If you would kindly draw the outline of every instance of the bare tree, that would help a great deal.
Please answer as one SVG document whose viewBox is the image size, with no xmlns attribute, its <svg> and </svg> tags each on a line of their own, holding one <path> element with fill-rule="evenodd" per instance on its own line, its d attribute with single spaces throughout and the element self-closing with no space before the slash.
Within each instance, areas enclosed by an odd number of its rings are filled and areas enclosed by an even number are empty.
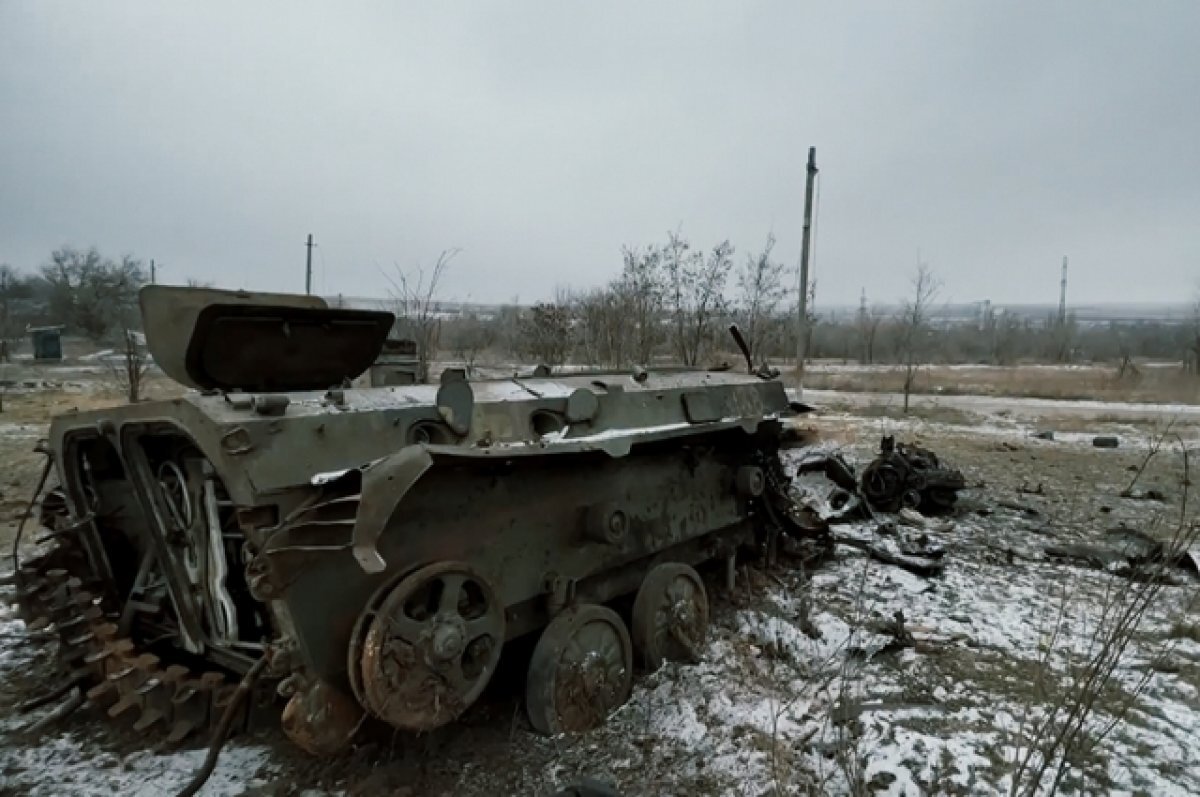
<svg viewBox="0 0 1200 797">
<path fill-rule="evenodd" d="M 468 313 L 457 319 L 443 330 L 443 337 L 447 338 L 447 344 L 457 360 L 461 361 L 469 376 L 474 373 L 478 357 L 495 344 L 499 336 L 498 324 L 487 321 L 472 313 Z"/>
<path fill-rule="evenodd" d="M 440 326 L 436 296 L 440 282 L 451 260 L 459 253 L 460 249 L 449 249 L 440 253 L 433 267 L 426 273 L 425 269 L 419 266 L 408 272 L 396 264 L 394 275 L 386 275 L 392 285 L 392 297 L 395 314 L 404 334 L 414 340 L 417 350 L 419 382 L 428 382 L 430 364 L 436 353 Z"/>
<path fill-rule="evenodd" d="M 856 332 L 859 339 L 860 349 L 860 361 L 866 364 L 874 363 L 875 347 L 879 329 L 885 317 L 884 311 L 877 305 L 870 308 L 865 307 L 861 308 L 856 321 Z"/>
<path fill-rule="evenodd" d="M 747 257 L 736 278 L 739 290 L 739 298 L 735 314 L 750 351 L 752 360 L 762 358 L 773 319 L 787 293 L 784 282 L 785 268 L 784 263 L 772 259 L 772 253 L 776 240 L 773 234 L 769 234 L 761 252 Z"/>
<path fill-rule="evenodd" d="M 94 339 L 99 339 L 112 328 L 124 328 L 136 318 L 136 292 L 146 282 L 141 262 L 127 254 L 119 262 L 103 257 L 95 247 L 85 251 L 64 247 L 52 253 L 51 262 L 41 270 L 48 287 L 49 309 L 54 316 Z"/>
<path fill-rule="evenodd" d="M 1193 302 L 1192 311 L 1184 338 L 1184 369 L 1194 375 L 1200 376 L 1200 296 Z"/>
<path fill-rule="evenodd" d="M 910 398 L 918 370 L 926 349 L 930 310 L 940 286 L 938 280 L 926 264 L 919 264 L 912 280 L 912 292 L 909 299 L 905 301 L 897 320 L 897 346 L 904 368 L 903 399 L 903 409 L 906 414 L 909 410 Z"/>
<path fill-rule="evenodd" d="M 598 289 L 573 298 L 571 302 L 573 313 L 578 323 L 576 333 L 581 355 L 587 363 L 614 366 L 628 365 L 632 359 L 637 359 L 631 353 L 634 349 L 633 338 L 639 337 L 636 329 L 631 333 L 628 318 L 630 311 L 628 296 L 622 291 L 623 285 L 618 281 L 606 288 Z M 650 323 L 657 323 L 658 319 L 653 317 Z"/>
<path fill-rule="evenodd" d="M 1052 356 L 1058 362 L 1066 363 L 1070 361 L 1073 355 L 1076 335 L 1076 323 L 1073 313 L 1061 320 L 1055 319 L 1050 322 L 1053 351 Z"/>
<path fill-rule="evenodd" d="M 145 378 L 150 362 L 143 345 L 140 334 L 128 328 L 123 328 L 121 337 L 122 343 L 119 360 L 109 360 L 108 364 L 113 381 L 124 392 L 129 403 L 134 404 L 140 401 Z"/>
<path fill-rule="evenodd" d="M 619 309 L 622 319 L 611 319 L 617 324 L 611 333 L 623 332 L 629 343 L 629 351 L 639 364 L 648 364 L 661 337 L 661 321 L 664 299 L 664 289 L 662 275 L 663 252 L 657 246 L 650 246 L 644 251 L 627 247 L 623 251 L 623 270 L 621 276 L 609 289 L 612 295 L 609 304 L 612 309 Z"/>
<path fill-rule="evenodd" d="M 24 281 L 12 266 L 5 264 L 0 264 L 0 338 L 7 342 L 14 332 L 14 327 L 11 310 L 11 301 L 26 294 Z M 7 349 L 3 359 L 7 360 Z"/>
<path fill-rule="evenodd" d="M 539 363 L 553 367 L 564 363 L 571 349 L 571 314 L 567 304 L 559 302 L 539 302 L 522 314 L 520 326 L 524 351 Z"/>
<path fill-rule="evenodd" d="M 726 240 L 716 245 L 707 254 L 691 249 L 691 245 L 677 233 L 670 233 L 668 243 L 664 251 L 666 309 L 671 315 L 671 343 L 677 357 L 685 366 L 696 366 L 714 341 L 717 323 L 728 307 L 723 293 L 733 264 L 732 257 L 735 248 Z"/>
</svg>

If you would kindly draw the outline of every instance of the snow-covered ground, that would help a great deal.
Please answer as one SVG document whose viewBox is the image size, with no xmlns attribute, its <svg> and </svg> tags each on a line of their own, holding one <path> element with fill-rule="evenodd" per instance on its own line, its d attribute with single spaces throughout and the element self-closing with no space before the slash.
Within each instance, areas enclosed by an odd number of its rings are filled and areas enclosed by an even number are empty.
<svg viewBox="0 0 1200 797">
<path fill-rule="evenodd" d="M 602 727 L 580 736 L 545 738 L 532 733 L 512 704 L 469 716 L 447 741 L 407 743 L 442 768 L 428 780 L 370 781 L 388 767 L 374 752 L 364 766 L 352 755 L 321 770 L 301 769 L 278 736 L 234 741 L 226 749 L 205 795 L 270 794 L 549 795 L 553 788 L 585 775 L 611 781 L 626 795 L 714 795 L 849 794 L 854 779 L 880 794 L 1009 794 L 1014 763 L 1035 740 L 1030 731 L 1058 695 L 1071 688 L 1105 608 L 1134 588 L 1126 578 L 1051 561 L 1043 552 L 1047 544 L 1084 539 L 1119 521 L 1150 529 L 1172 523 L 1181 506 L 1174 459 L 1157 458 L 1145 478 L 1172 491 L 1165 505 L 1117 497 L 1154 438 L 1156 427 L 1106 410 L 1094 433 L 1117 433 L 1123 441 L 1119 451 L 1093 451 L 1090 432 L 1058 432 L 1053 442 L 1028 437 L 1057 415 L 1014 409 L 1009 399 L 998 411 L 971 406 L 972 416 L 952 422 L 855 416 L 852 409 L 813 419 L 850 458 L 864 464 L 882 432 L 920 439 L 966 472 L 973 498 L 990 513 L 963 512 L 947 530 L 925 532 L 948 550 L 943 574 L 924 579 L 843 546 L 809 574 L 792 569 L 746 570 L 733 595 L 710 583 L 715 617 L 703 661 L 638 675 L 631 699 Z M 1088 739 L 1120 719 L 1096 744 L 1077 749 L 1062 793 L 1200 795 L 1200 636 L 1196 585 L 1164 587 L 1086 726 Z M 0 794 L 171 795 L 190 777 L 203 752 L 151 754 L 82 715 L 35 739 L 17 731 L 30 718 L 0 715 Z M 19 620 L 0 607 L 0 695 L 10 707 L 49 665 L 49 651 L 29 641 Z M 886 629 L 898 610 L 916 644 L 899 648 Z M 840 535 L 874 538 L 878 524 L 858 521 L 836 529 Z M 1044 495 L 1017 494 L 1025 483 L 1046 483 Z M 1026 504 L 1037 514 L 996 505 L 999 499 Z M 1177 428 L 1191 441 L 1195 431 L 1186 418 Z"/>
<path fill-rule="evenodd" d="M 1200 405 L 1143 403 L 1087 400 L 1070 400 L 963 395 L 914 394 L 910 397 L 911 405 L 918 410 L 952 410 L 977 414 L 1020 419 L 1047 419 L 1062 418 L 1129 421 L 1169 422 L 1173 420 L 1200 421 Z M 903 406 L 903 395 L 898 393 L 854 392 L 806 389 L 801 392 L 789 391 L 798 399 L 817 406 L 826 405 L 848 406 L 856 408 L 898 408 Z"/>
<path fill-rule="evenodd" d="M 584 742 L 536 741 L 559 749 L 551 765 L 527 774 L 526 784 L 600 773 L 634 794 L 672 793 L 738 795 L 853 793 L 848 778 L 858 778 L 880 794 L 1009 794 L 1014 765 L 1029 748 L 1035 725 L 1085 661 L 1104 607 L 1132 589 L 1129 580 L 1050 561 L 1042 552 L 1049 541 L 1045 518 L 1003 508 L 987 516 L 969 514 L 954 520 L 952 531 L 927 533 L 948 549 L 945 573 L 929 579 L 871 560 L 855 549 L 839 547 L 837 557 L 809 574 L 781 570 L 759 575 L 752 592 L 732 597 L 733 607 L 719 614 L 709 649 L 698 666 L 670 665 L 640 682 L 627 706 Z M 1117 667 L 1082 739 L 1090 740 L 1111 721 L 1122 720 L 1094 746 L 1083 740 L 1059 793 L 1200 795 L 1197 739 L 1200 733 L 1200 641 L 1177 634 L 1178 623 L 1197 622 L 1196 584 L 1164 588 Z M 883 627 L 901 611 L 916 646 L 893 649 Z M 834 528 L 840 535 L 874 536 L 876 521 Z"/>
</svg>

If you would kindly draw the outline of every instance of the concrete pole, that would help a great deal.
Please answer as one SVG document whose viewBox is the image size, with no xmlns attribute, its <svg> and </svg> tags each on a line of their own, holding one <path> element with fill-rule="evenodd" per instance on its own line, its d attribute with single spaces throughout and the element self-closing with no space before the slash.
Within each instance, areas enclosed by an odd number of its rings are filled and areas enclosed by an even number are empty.
<svg viewBox="0 0 1200 797">
<path fill-rule="evenodd" d="M 818 172 L 815 156 L 815 147 L 810 147 L 808 155 L 802 241 L 800 263 L 796 366 L 798 386 L 802 388 L 807 353 L 808 321 L 809 252 L 810 246 L 813 194 L 815 177 Z"/>
<path fill-rule="evenodd" d="M 312 234 L 308 234 L 306 245 L 307 252 L 306 257 L 306 267 L 305 290 L 306 295 L 311 295 L 312 271 L 312 258 L 313 238 Z"/>
</svg>

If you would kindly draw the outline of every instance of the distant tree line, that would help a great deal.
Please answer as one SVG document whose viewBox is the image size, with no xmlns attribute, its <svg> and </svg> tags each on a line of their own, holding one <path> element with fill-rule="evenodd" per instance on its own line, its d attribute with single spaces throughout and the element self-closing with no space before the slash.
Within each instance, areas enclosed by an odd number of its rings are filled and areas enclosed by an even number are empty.
<svg viewBox="0 0 1200 797">
<path fill-rule="evenodd" d="M 573 363 L 619 368 L 669 363 L 693 366 L 741 361 L 726 328 L 733 322 L 740 326 L 755 362 L 790 363 L 796 354 L 797 272 L 775 256 L 773 235 L 741 258 L 728 239 L 700 248 L 675 230 L 659 242 L 623 248 L 618 272 L 605 286 L 581 291 L 559 290 L 554 298 L 528 307 L 510 306 L 488 315 L 468 312 L 449 317 L 436 312 L 439 282 L 457 250 L 445 251 L 428 273 L 398 271 L 393 283 L 396 309 L 407 335 L 416 339 L 425 367 L 435 357 L 450 357 L 472 367 L 484 359 L 522 360 L 556 366 Z M 939 324 L 934 321 L 938 280 L 925 265 L 915 273 L 912 294 L 888 308 L 864 302 L 856 316 L 825 317 L 817 309 L 815 285 L 810 285 L 808 358 L 898 365 L 908 370 L 925 363 L 971 363 L 1011 365 L 1023 362 L 1109 362 L 1122 369 L 1134 369 L 1138 359 L 1177 360 L 1191 373 L 1200 374 L 1200 304 L 1183 324 L 1157 321 L 1087 325 L 1050 316 L 1037 320 L 990 308 L 974 321 Z M 139 327 L 136 293 L 147 280 L 143 262 L 129 254 L 115 259 L 96 250 L 60 247 L 37 270 L 25 271 L 0 263 L 0 338 L 19 338 L 29 326 L 62 324 L 68 333 L 110 342 L 120 340 L 123 330 Z"/>
<path fill-rule="evenodd" d="M 730 322 L 739 323 L 756 362 L 778 355 L 790 339 L 786 303 L 790 290 L 790 270 L 773 257 L 774 237 L 769 237 L 761 249 L 738 261 L 734 246 L 726 239 L 706 249 L 697 247 L 677 232 L 668 233 L 665 242 L 623 249 L 621 270 L 606 286 L 584 291 L 560 291 L 555 299 L 524 308 L 505 308 L 488 320 L 472 314 L 443 320 L 440 338 L 443 350 L 465 360 L 476 360 L 481 349 L 501 350 L 516 358 L 557 366 L 571 361 L 619 368 L 667 361 L 694 367 L 725 359 L 733 346 L 726 329 Z"/>
<path fill-rule="evenodd" d="M 730 322 L 740 325 L 755 362 L 789 363 L 796 356 L 797 284 L 795 270 L 774 257 L 774 237 L 739 260 L 729 240 L 702 250 L 676 231 L 663 242 L 623 249 L 620 272 L 605 286 L 585 291 L 559 290 L 554 299 L 526 307 L 510 306 L 486 317 L 468 312 L 439 320 L 440 352 L 472 365 L 486 356 L 557 365 L 576 363 L 619 368 L 656 363 L 704 365 L 741 360 L 726 330 Z M 940 281 L 924 264 L 914 272 L 911 294 L 888 307 L 865 303 L 855 316 L 825 317 L 817 310 L 815 285 L 810 285 L 807 357 L 870 364 L 894 364 L 911 373 L 922 364 L 986 364 L 1006 366 L 1024 362 L 1069 363 L 1104 362 L 1131 369 L 1137 359 L 1176 360 L 1191 373 L 1200 373 L 1200 304 L 1187 322 L 1142 321 L 1130 323 L 1080 324 L 1073 317 L 1034 319 L 991 308 L 972 321 L 937 322 L 935 309 Z"/>
<path fill-rule="evenodd" d="M 24 272 L 8 264 L 0 264 L 0 336 L 9 339 L 21 336 L 28 326 L 63 325 L 67 333 L 81 335 L 98 341 L 117 339 L 125 329 L 138 327 L 137 291 L 146 281 L 143 262 L 129 255 L 115 259 L 102 254 L 95 248 L 81 249 L 65 246 L 51 253 L 49 260 L 36 271 Z"/>
</svg>

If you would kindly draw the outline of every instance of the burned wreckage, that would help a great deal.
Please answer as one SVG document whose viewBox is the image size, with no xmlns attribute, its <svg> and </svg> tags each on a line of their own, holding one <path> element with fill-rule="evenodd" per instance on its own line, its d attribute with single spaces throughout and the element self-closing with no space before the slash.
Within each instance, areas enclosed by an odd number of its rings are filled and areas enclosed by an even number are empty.
<svg viewBox="0 0 1200 797">
<path fill-rule="evenodd" d="M 58 416 L 51 423 L 47 468 L 60 482 L 42 501 L 42 551 L 15 572 L 27 621 L 58 634 L 63 664 L 92 702 L 174 743 L 229 720 L 244 724 L 286 701 L 281 722 L 290 739 L 314 754 L 329 754 L 345 746 L 368 717 L 407 731 L 425 731 L 453 721 L 482 694 L 508 641 L 536 637 L 527 673 L 526 704 L 532 727 L 547 733 L 588 729 L 628 697 L 635 658 L 645 666 L 693 656 L 705 638 L 709 607 L 698 564 L 732 562 L 740 548 L 766 548 L 777 533 L 806 535 L 803 514 L 790 501 L 779 449 L 806 442 L 791 420 L 801 412 L 772 373 L 719 371 L 636 372 L 470 381 L 451 369 L 437 385 L 352 387 L 374 361 L 394 322 L 391 313 L 329 308 L 317 297 L 149 286 L 140 295 L 149 350 L 165 374 L 193 389 L 181 398 Z M 633 596 L 630 627 L 609 602 Z"/>
</svg>

